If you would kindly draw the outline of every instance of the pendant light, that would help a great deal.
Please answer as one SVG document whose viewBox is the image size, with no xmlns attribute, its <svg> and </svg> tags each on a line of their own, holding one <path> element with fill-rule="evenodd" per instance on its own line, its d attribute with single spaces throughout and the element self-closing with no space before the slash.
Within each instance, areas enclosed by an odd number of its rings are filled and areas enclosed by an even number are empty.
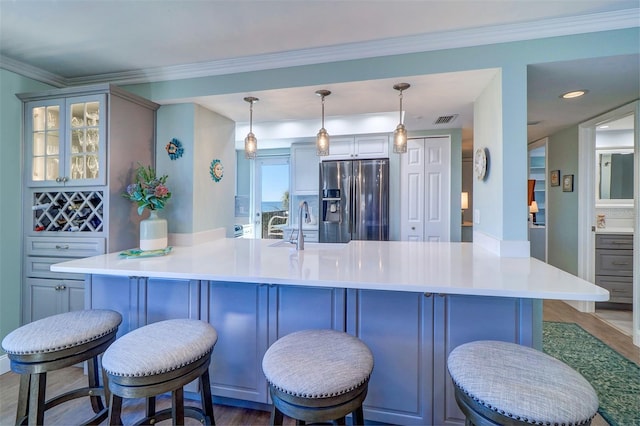
<svg viewBox="0 0 640 426">
<path fill-rule="evenodd" d="M 322 98 L 322 125 L 317 135 L 316 146 L 318 156 L 324 156 L 329 155 L 329 135 L 324 127 L 324 98 L 330 95 L 332 91 L 326 90 L 317 90 L 315 93 Z"/>
<path fill-rule="evenodd" d="M 259 100 L 258 98 L 254 97 L 245 97 L 243 101 L 250 103 L 250 130 L 244 141 L 245 145 L 245 159 L 255 159 L 257 154 L 257 140 L 255 136 L 252 131 L 252 120 L 253 104 Z"/>
<path fill-rule="evenodd" d="M 400 118 L 399 123 L 394 132 L 393 153 L 407 153 L 407 133 L 403 121 L 402 101 L 403 97 L 403 91 L 409 88 L 411 84 L 405 83 L 398 83 L 393 86 L 394 89 L 399 91 L 400 105 Z"/>
</svg>

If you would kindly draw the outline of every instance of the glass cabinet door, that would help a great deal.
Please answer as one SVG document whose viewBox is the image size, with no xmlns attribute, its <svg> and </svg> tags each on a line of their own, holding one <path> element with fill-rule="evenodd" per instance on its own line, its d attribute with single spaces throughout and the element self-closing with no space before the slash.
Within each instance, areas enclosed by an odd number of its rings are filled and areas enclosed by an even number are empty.
<svg viewBox="0 0 640 426">
<path fill-rule="evenodd" d="M 41 104 L 30 108 L 30 115 L 29 119 L 31 132 L 26 142 L 31 153 L 31 175 L 30 180 L 36 183 L 43 183 L 47 181 L 55 182 L 60 176 L 60 139 L 61 112 L 64 108 L 60 103 L 53 102 Z"/>
<path fill-rule="evenodd" d="M 31 158 L 31 170 L 27 172 L 28 185 L 33 186 L 55 186 L 104 185 L 106 181 L 105 171 L 106 167 L 106 95 L 95 95 L 63 99 L 31 102 L 27 104 L 27 133 L 26 138 L 28 158 Z"/>
<path fill-rule="evenodd" d="M 80 99 L 76 98 L 69 101 L 68 108 L 70 118 L 69 138 L 70 142 L 69 161 L 65 172 L 72 184 L 77 184 L 81 181 L 104 181 L 103 175 L 105 171 L 104 162 L 100 158 L 105 156 L 104 141 L 105 135 L 103 121 L 103 115 L 104 103 L 99 100 L 91 99 Z"/>
</svg>

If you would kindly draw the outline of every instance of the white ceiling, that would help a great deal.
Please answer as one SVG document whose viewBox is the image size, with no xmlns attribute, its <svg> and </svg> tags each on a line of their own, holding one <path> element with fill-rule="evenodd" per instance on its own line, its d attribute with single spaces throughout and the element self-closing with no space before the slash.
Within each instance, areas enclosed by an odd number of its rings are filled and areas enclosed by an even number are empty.
<svg viewBox="0 0 640 426">
<path fill-rule="evenodd" d="M 376 56 L 376 48 L 397 42 L 398 48 L 428 40 L 442 40 L 485 33 L 505 37 L 514 30 L 542 23 L 560 28 L 577 16 L 608 16 L 624 12 L 640 23 L 638 0 L 411 0 L 354 0 L 218 1 L 177 0 L 125 1 L 45 0 L 17 1 L 0 0 L 0 57 L 2 67 L 14 70 L 24 67 L 64 86 L 109 80 L 118 84 L 166 79 L 190 69 L 208 70 L 241 65 L 272 67 L 265 58 L 281 60 L 281 66 L 287 66 L 292 57 L 303 58 L 309 65 L 333 56 L 337 59 L 353 59 L 355 51 L 362 57 Z M 539 65 L 529 67 L 529 120 L 541 123 L 529 127 L 530 142 L 639 97 L 639 55 Z M 254 123 L 267 121 L 318 119 L 320 111 L 320 102 L 314 91 L 323 88 L 333 92 L 325 101 L 327 117 L 398 111 L 398 97 L 392 86 L 402 78 L 389 79 L 184 99 L 165 100 L 161 102 L 193 101 L 239 122 L 248 121 L 248 105 L 241 99 L 249 94 L 261 99 L 254 109 Z M 445 128 L 462 128 L 467 148 L 471 139 L 473 101 L 493 75 L 492 69 L 467 72 L 408 77 L 404 80 L 413 86 L 405 92 L 406 125 L 409 130 L 439 128 L 432 123 L 440 115 L 458 114 L 458 118 Z M 558 94 L 577 88 L 586 88 L 591 92 L 582 99 L 569 103 L 558 100 Z"/>
</svg>

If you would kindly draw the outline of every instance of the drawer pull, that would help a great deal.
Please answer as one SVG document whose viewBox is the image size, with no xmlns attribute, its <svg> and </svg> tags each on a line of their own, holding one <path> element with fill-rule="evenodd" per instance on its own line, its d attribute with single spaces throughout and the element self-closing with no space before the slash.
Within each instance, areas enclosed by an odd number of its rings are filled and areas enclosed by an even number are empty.
<svg viewBox="0 0 640 426">
<path fill-rule="evenodd" d="M 621 240 L 615 241 L 616 240 L 612 241 L 609 243 L 616 245 L 626 245 L 632 243 L 629 241 L 619 241 Z"/>
<path fill-rule="evenodd" d="M 59 250 L 67 250 L 69 249 L 69 245 L 67 244 L 64 244 L 60 245 L 56 245 L 55 248 Z"/>
<path fill-rule="evenodd" d="M 629 263 L 630 262 L 625 262 L 616 261 L 612 262 L 613 265 L 620 266 L 628 265 Z"/>
</svg>

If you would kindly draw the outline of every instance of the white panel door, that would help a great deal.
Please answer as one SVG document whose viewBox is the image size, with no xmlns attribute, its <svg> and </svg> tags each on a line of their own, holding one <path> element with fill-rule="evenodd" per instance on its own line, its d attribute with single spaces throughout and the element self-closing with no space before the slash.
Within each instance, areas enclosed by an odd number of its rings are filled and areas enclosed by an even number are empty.
<svg viewBox="0 0 640 426">
<path fill-rule="evenodd" d="M 423 241 L 424 211 L 424 172 L 425 168 L 424 161 L 424 154 L 423 140 L 408 140 L 407 153 L 402 156 L 401 171 L 401 212 L 402 216 L 401 227 L 401 239 L 407 241 Z"/>
<path fill-rule="evenodd" d="M 407 153 L 401 157 L 401 239 L 411 241 L 450 241 L 450 136 L 409 140 Z"/>
<path fill-rule="evenodd" d="M 426 138 L 424 143 L 425 149 L 425 177 L 426 187 L 425 202 L 424 241 L 450 241 L 450 235 L 450 146 L 450 137 L 440 137 L 438 138 Z"/>
</svg>

